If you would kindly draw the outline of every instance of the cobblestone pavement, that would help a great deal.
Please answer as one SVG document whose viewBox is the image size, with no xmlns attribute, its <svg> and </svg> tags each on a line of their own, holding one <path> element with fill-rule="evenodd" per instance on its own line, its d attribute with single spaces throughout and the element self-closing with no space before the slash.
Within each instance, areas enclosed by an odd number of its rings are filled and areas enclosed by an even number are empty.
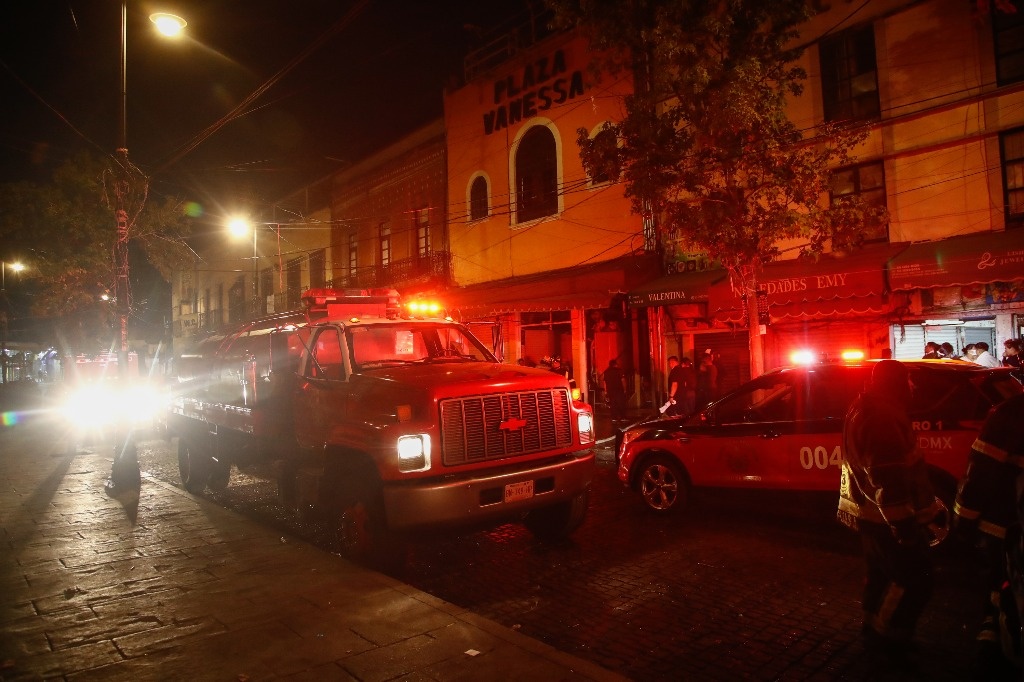
<svg viewBox="0 0 1024 682">
<path fill-rule="evenodd" d="M 834 522 L 832 496 L 698 492 L 685 516 L 664 519 L 651 516 L 614 476 L 613 454 L 608 443 L 600 451 L 589 519 L 569 542 L 556 546 L 542 544 L 516 524 L 464 535 L 438 534 L 410 539 L 404 562 L 387 570 L 391 576 L 428 593 L 635 680 L 966 680 L 979 608 L 971 563 L 955 552 L 939 557 L 936 592 L 919 627 L 920 648 L 907 665 L 893 668 L 865 655 L 859 636 L 862 568 L 858 538 Z M 254 471 L 233 475 L 231 488 L 208 497 L 318 543 L 317 531 L 282 513 L 274 500 L 274 485 Z M 177 484 L 177 472 L 166 445 L 155 442 L 142 450 L 143 470 Z"/>
</svg>

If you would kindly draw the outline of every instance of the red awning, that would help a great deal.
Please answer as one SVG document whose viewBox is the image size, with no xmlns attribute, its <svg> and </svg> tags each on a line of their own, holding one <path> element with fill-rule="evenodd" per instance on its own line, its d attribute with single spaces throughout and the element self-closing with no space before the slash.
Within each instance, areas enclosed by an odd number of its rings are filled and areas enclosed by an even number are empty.
<svg viewBox="0 0 1024 682">
<path fill-rule="evenodd" d="M 583 308 L 588 309 L 607 308 L 616 294 L 622 294 L 660 274 L 660 268 L 654 255 L 625 257 L 600 263 L 538 274 L 449 289 L 444 293 L 446 309 L 466 319 L 516 312 L 543 312 Z"/>
<path fill-rule="evenodd" d="M 891 289 L 898 290 L 982 284 L 1000 281 L 1006 282 L 1024 279 L 1024 229 L 1014 229 L 1003 232 L 986 232 L 940 240 L 912 244 L 888 262 L 888 276 Z"/>
<path fill-rule="evenodd" d="M 774 262 L 764 266 L 757 282 L 763 298 L 761 306 L 767 305 L 770 318 L 819 318 L 850 314 L 875 313 L 885 310 L 887 289 L 885 277 L 885 263 L 906 246 L 886 244 L 868 246 L 849 255 L 825 254 L 816 261 L 797 259 Z M 745 321 L 746 314 L 743 300 L 727 278 L 711 286 L 708 315 L 718 321 L 735 323 Z"/>
</svg>

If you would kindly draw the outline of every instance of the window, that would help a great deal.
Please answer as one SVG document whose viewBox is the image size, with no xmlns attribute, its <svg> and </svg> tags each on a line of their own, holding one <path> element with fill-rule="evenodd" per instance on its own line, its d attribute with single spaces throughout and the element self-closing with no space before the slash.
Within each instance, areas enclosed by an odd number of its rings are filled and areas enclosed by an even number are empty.
<svg viewBox="0 0 1024 682">
<path fill-rule="evenodd" d="M 1004 192 L 1005 219 L 1008 227 L 1019 227 L 1024 224 L 1024 128 L 1002 134 L 1000 139 Z"/>
<path fill-rule="evenodd" d="M 259 286 L 259 298 L 257 302 L 257 309 L 261 314 L 265 314 L 269 312 L 267 303 L 268 297 L 273 294 L 273 281 L 271 268 L 265 268 L 260 271 Z"/>
<path fill-rule="evenodd" d="M 321 288 L 325 286 L 326 278 L 326 253 L 325 249 L 319 249 L 311 253 L 309 257 L 310 276 L 309 288 Z"/>
<path fill-rule="evenodd" d="M 354 232 L 349 234 L 348 245 L 349 243 L 348 264 L 348 272 L 350 280 L 355 281 L 358 265 L 358 238 L 357 233 Z"/>
<path fill-rule="evenodd" d="M 390 240 L 391 234 L 390 222 L 386 221 L 379 224 L 379 253 L 380 257 L 379 262 L 380 266 L 385 267 L 390 264 L 391 256 L 391 244 Z"/>
<path fill-rule="evenodd" d="M 603 129 L 594 136 L 593 140 L 594 148 L 602 159 L 607 159 L 609 163 L 595 172 L 591 179 L 591 185 L 607 183 L 618 178 L 619 172 L 617 158 L 613 153 L 617 147 L 617 139 L 614 131 L 610 129 Z"/>
<path fill-rule="evenodd" d="M 795 383 L 797 379 L 793 374 L 764 377 L 748 384 L 740 391 L 725 399 L 715 407 L 715 417 L 718 424 L 792 421 L 796 420 L 796 404 L 799 391 Z"/>
<path fill-rule="evenodd" d="M 824 112 L 826 121 L 859 121 L 875 119 L 880 115 L 880 103 L 878 90 L 874 34 L 872 26 L 868 26 L 844 32 L 835 38 L 823 40 L 819 46 Z"/>
<path fill-rule="evenodd" d="M 287 262 L 286 267 L 286 309 L 295 309 L 299 307 L 301 302 L 301 272 L 302 258 L 295 258 Z"/>
<path fill-rule="evenodd" d="M 522 138 L 516 153 L 515 165 L 516 185 L 516 202 L 517 222 L 525 222 L 556 214 L 558 210 L 558 190 L 556 145 L 554 137 L 550 130 L 544 126 L 538 125 L 531 128 Z"/>
<path fill-rule="evenodd" d="M 835 170 L 832 174 L 831 183 L 831 201 L 834 206 L 846 199 L 858 199 L 867 206 L 885 209 L 887 204 L 883 163 L 879 161 Z M 887 222 L 883 220 L 873 224 L 866 224 L 865 241 L 888 240 Z"/>
<path fill-rule="evenodd" d="M 327 380 L 344 380 L 346 376 L 342 351 L 343 347 L 339 330 L 334 327 L 326 327 L 318 333 L 310 346 L 310 358 L 304 374 L 309 377 Z"/>
<path fill-rule="evenodd" d="M 1020 12 L 1008 13 L 994 8 L 991 12 L 993 24 L 997 85 L 1004 85 L 1024 80 L 1024 13 Z"/>
<path fill-rule="evenodd" d="M 473 180 L 470 191 L 470 221 L 481 220 L 489 216 L 488 193 L 488 184 L 486 178 L 482 176 L 478 176 Z"/>
<path fill-rule="evenodd" d="M 417 255 L 420 259 L 429 257 L 431 249 L 430 226 L 430 221 L 429 208 L 422 208 L 415 212 L 417 243 Z"/>
</svg>

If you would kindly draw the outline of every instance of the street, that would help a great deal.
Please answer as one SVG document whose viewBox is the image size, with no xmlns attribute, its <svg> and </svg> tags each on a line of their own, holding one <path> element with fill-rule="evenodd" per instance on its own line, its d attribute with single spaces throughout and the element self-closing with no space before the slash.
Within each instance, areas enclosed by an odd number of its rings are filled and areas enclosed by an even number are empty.
<svg viewBox="0 0 1024 682">
<path fill-rule="evenodd" d="M 610 444 L 601 449 L 588 519 L 571 541 L 559 546 L 543 545 L 516 524 L 484 532 L 419 536 L 407 541 L 404 561 L 386 570 L 391 576 L 428 593 L 635 680 L 723 679 L 965 679 L 979 610 L 970 562 L 952 552 L 938 558 L 935 594 L 919 627 L 915 670 L 889 671 L 865 656 L 860 640 L 859 595 L 862 569 L 858 539 L 834 521 L 832 496 L 745 495 L 733 492 L 697 492 L 687 513 L 677 518 L 654 518 L 615 479 Z M 235 471 L 225 492 L 204 494 L 215 502 L 328 549 L 325 531 L 288 513 L 277 504 L 275 483 L 257 470 Z M 180 486 L 174 450 L 163 440 L 140 443 L 142 474 Z"/>
</svg>

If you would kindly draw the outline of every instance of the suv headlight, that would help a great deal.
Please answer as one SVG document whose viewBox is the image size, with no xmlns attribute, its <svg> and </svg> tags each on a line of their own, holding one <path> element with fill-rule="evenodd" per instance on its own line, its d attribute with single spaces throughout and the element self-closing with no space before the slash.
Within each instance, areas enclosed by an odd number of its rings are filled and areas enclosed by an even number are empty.
<svg viewBox="0 0 1024 682">
<path fill-rule="evenodd" d="M 428 469 L 430 465 L 430 437 L 426 434 L 414 434 L 399 437 L 397 442 L 398 462 L 399 471 L 404 472 L 420 471 Z"/>
</svg>

